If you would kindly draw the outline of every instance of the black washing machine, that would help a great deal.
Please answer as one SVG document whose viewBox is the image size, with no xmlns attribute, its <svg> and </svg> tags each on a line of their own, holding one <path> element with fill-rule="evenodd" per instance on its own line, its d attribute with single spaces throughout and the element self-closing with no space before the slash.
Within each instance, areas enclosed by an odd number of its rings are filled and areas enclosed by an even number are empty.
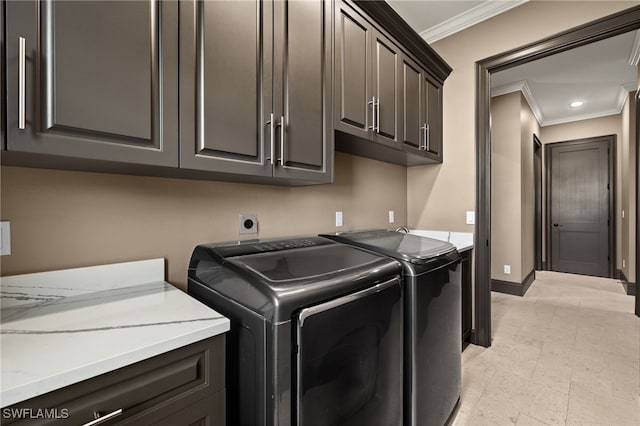
<svg viewBox="0 0 640 426">
<path fill-rule="evenodd" d="M 281 240 L 256 240 L 247 242 L 198 245 L 194 250 L 188 271 L 188 293 L 230 319 L 232 325 L 226 340 L 227 425 L 319 425 L 367 425 L 398 426 L 402 421 L 402 324 L 401 265 L 390 258 L 316 237 Z"/>
<path fill-rule="evenodd" d="M 452 244 L 438 240 L 388 230 L 370 230 L 323 235 L 332 240 L 384 254 L 401 262 L 403 266 L 404 306 L 404 393 L 405 397 L 404 426 L 441 426 L 449 421 L 458 403 L 461 392 L 461 260 L 458 252 Z"/>
</svg>

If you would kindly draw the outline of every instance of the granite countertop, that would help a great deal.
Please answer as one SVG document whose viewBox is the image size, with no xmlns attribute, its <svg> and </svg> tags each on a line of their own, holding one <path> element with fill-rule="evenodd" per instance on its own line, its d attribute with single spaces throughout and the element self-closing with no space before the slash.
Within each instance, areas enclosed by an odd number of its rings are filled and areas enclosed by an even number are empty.
<svg viewBox="0 0 640 426">
<path fill-rule="evenodd" d="M 473 249 L 474 245 L 474 234 L 472 233 L 443 231 L 423 230 L 410 230 L 409 233 L 435 239 L 450 242 L 455 246 L 460 253 Z"/>
<path fill-rule="evenodd" d="M 5 407 L 43 394 L 228 331 L 230 326 L 226 318 L 164 281 L 164 258 L 142 261 L 7 277 L 2 277 L 0 287 L 2 293 L 0 335 L 1 370 L 0 393 L 0 407 Z"/>
</svg>

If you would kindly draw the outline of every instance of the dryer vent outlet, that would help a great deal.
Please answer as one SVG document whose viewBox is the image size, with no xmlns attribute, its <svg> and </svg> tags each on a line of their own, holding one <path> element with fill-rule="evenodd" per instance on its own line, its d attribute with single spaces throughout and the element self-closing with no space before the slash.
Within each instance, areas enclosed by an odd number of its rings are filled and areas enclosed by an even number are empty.
<svg viewBox="0 0 640 426">
<path fill-rule="evenodd" d="M 239 214 L 239 234 L 258 234 L 258 229 L 257 214 Z"/>
</svg>

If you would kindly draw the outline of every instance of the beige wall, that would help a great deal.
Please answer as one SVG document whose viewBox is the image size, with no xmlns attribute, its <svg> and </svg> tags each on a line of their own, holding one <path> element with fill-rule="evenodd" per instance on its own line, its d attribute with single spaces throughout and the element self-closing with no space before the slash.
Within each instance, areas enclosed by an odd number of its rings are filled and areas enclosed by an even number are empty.
<svg viewBox="0 0 640 426">
<path fill-rule="evenodd" d="M 492 253 L 491 277 L 498 280 L 519 282 L 522 274 L 521 261 L 522 233 L 521 212 L 523 207 L 521 201 L 521 152 L 520 138 L 521 134 L 520 117 L 520 92 L 498 96 L 492 99 L 491 109 L 492 125 L 491 131 L 492 147 L 491 157 L 492 165 L 492 193 L 491 197 L 492 219 L 491 223 Z M 511 275 L 506 275 L 503 271 L 503 265 L 511 265 Z"/>
<path fill-rule="evenodd" d="M 521 239 L 522 243 L 521 252 L 521 266 L 522 272 L 520 280 L 522 283 L 535 267 L 535 202 L 534 149 L 533 134 L 540 136 L 540 127 L 526 99 L 521 94 L 520 99 L 521 147 L 521 202 L 522 206 L 521 217 Z"/>
<path fill-rule="evenodd" d="M 533 159 L 533 134 L 540 135 L 540 127 L 525 98 L 520 91 L 492 98 L 491 103 L 491 140 L 492 182 L 491 187 L 492 227 L 491 233 L 492 243 L 492 256 L 491 275 L 492 279 L 522 283 L 534 268 L 534 228 L 535 222 Z M 511 274 L 504 274 L 504 265 L 511 265 Z"/>
<path fill-rule="evenodd" d="M 550 126 L 546 126 L 542 128 L 540 138 L 542 143 L 545 144 L 606 135 L 615 135 L 616 139 L 617 151 L 619 151 L 622 135 L 622 128 L 621 115 L 617 114 L 609 116 Z M 616 218 L 621 217 L 622 184 L 621 181 L 621 156 L 619 152 L 616 159 Z M 621 221 L 618 219 L 616 230 L 616 247 L 617 253 L 620 253 L 622 246 Z M 620 269 L 622 261 L 618 255 L 616 264 L 616 268 Z M 546 215 L 543 215 L 543 230 L 545 225 Z M 544 184 L 543 186 L 543 196 L 544 194 Z"/>
<path fill-rule="evenodd" d="M 363 158 L 336 153 L 335 184 L 295 188 L 78 172 L 10 167 L 1 167 L 1 220 L 11 221 L 12 255 L 1 257 L 0 274 L 8 275 L 159 257 L 166 258 L 167 280 L 184 289 L 189 258 L 195 245 L 199 243 L 238 239 L 238 213 L 257 213 L 260 238 L 306 234 L 361 228 L 401 226 L 406 224 L 406 168 Z M 344 211 L 344 228 L 335 228 L 335 211 Z M 388 222 L 388 210 L 395 210 L 396 223 L 391 226 Z"/>
<path fill-rule="evenodd" d="M 541 39 L 565 30 L 639 4 L 634 1 L 530 1 L 518 7 L 433 44 L 434 48 L 454 70 L 445 83 L 443 96 L 444 128 L 444 164 L 437 166 L 427 166 L 413 167 L 408 170 L 408 223 L 410 227 L 473 232 L 474 226 L 465 224 L 465 210 L 475 210 L 475 99 L 476 87 L 475 62 Z"/>
</svg>

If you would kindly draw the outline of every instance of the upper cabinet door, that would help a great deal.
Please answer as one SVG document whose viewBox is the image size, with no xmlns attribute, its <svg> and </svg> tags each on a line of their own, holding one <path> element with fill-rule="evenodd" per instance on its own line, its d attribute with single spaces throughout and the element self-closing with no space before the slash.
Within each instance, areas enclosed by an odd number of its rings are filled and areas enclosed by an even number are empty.
<svg viewBox="0 0 640 426">
<path fill-rule="evenodd" d="M 368 22 L 354 11 L 346 6 L 337 7 L 335 27 L 335 81 L 336 90 L 335 95 L 336 129 L 365 138 L 370 137 L 370 131 L 373 127 L 372 123 L 373 115 L 373 105 L 370 85 L 371 55 L 371 47 L 372 28 Z"/>
<path fill-rule="evenodd" d="M 274 170 L 274 176 L 293 179 L 330 182 L 332 178 L 333 129 L 332 112 L 332 40 L 333 2 L 320 0 L 274 1 L 274 111 L 278 122 L 276 142 L 277 161 Z"/>
<path fill-rule="evenodd" d="M 268 1 L 218 1 L 186 0 L 180 2 L 180 108 L 181 130 L 180 167 L 186 168 L 258 176 L 270 176 L 275 158 L 271 155 L 278 118 L 271 120 L 272 106 L 272 3 Z"/>
<path fill-rule="evenodd" d="M 402 110 L 402 129 L 403 144 L 410 149 L 421 150 L 425 140 L 425 111 L 423 91 L 423 73 L 420 67 L 403 54 L 401 72 L 401 88 Z"/>
<path fill-rule="evenodd" d="M 424 76 L 427 111 L 427 122 L 428 128 L 426 145 L 425 147 L 427 152 L 435 155 L 439 161 L 442 161 L 442 122 L 443 118 L 442 109 L 442 86 L 431 80 L 430 77 Z"/>
<path fill-rule="evenodd" d="M 141 1 L 123 2 L 101 1 L 6 1 L 8 81 L 7 138 L 9 150 L 145 164 L 178 166 L 178 3 L 171 1 Z"/>
<path fill-rule="evenodd" d="M 374 30 L 374 41 L 372 45 L 373 51 L 372 55 L 373 59 L 373 92 L 372 97 L 375 101 L 373 124 L 376 141 L 395 146 L 399 146 L 398 130 L 401 119 L 399 104 L 399 89 L 400 51 L 391 41 L 380 33 Z"/>
</svg>

